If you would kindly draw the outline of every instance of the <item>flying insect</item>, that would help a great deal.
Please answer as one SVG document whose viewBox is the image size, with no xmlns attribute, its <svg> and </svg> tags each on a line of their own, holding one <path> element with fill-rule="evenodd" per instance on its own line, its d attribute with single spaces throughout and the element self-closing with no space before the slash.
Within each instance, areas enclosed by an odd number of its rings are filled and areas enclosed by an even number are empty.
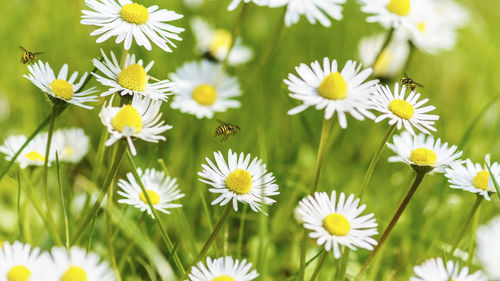
<svg viewBox="0 0 500 281">
<path fill-rule="evenodd" d="M 20 46 L 19 47 L 19 48 L 23 53 L 21 57 L 21 63 L 26 64 L 33 64 L 37 59 L 37 55 L 39 55 L 43 53 L 44 52 L 32 52 L 25 49 L 24 47 Z"/>
<path fill-rule="evenodd" d="M 240 127 L 239 126 L 230 124 L 221 120 L 217 119 L 217 121 L 219 124 L 215 131 L 214 137 L 216 137 L 220 135 L 223 135 L 221 142 L 226 141 L 230 135 L 235 135 L 240 129 Z"/>
<path fill-rule="evenodd" d="M 424 87 L 423 85 L 415 81 L 411 78 L 405 73 L 404 72 L 404 77 L 401 78 L 400 81 L 401 84 L 404 85 L 408 86 L 412 91 L 415 90 L 416 87 Z"/>
</svg>

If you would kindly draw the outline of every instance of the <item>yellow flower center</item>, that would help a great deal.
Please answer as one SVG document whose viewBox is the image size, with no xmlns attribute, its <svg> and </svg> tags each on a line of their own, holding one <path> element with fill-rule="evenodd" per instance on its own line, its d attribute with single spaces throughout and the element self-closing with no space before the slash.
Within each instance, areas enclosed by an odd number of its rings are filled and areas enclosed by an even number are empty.
<svg viewBox="0 0 500 281">
<path fill-rule="evenodd" d="M 137 133 L 141 131 L 142 127 L 142 120 L 141 116 L 137 110 L 133 106 L 129 105 L 124 105 L 120 110 L 113 118 L 111 121 L 112 125 L 117 131 L 122 132 L 125 127 L 129 127 L 134 128 L 134 132 Z"/>
<path fill-rule="evenodd" d="M 318 91 L 320 95 L 328 99 L 335 100 L 343 99 L 347 97 L 347 84 L 342 76 L 339 72 L 335 72 L 325 77 L 319 86 Z"/>
<path fill-rule="evenodd" d="M 418 148 L 414 150 L 413 150 L 410 155 L 410 160 L 416 164 L 422 166 L 430 166 L 436 164 L 437 157 L 435 153 L 433 151 L 426 148 Z"/>
<path fill-rule="evenodd" d="M 135 3 L 130 3 L 132 4 L 127 4 L 122 7 L 120 14 L 122 19 L 127 22 L 130 23 L 139 25 L 144 24 L 146 23 L 149 17 L 149 13 L 147 9 L 143 5 Z"/>
<path fill-rule="evenodd" d="M 221 29 L 219 29 L 214 32 L 211 43 L 210 42 L 209 49 L 210 53 L 215 54 L 221 49 L 225 51 L 229 50 L 230 47 L 232 42 L 232 35 L 228 31 Z"/>
<path fill-rule="evenodd" d="M 415 111 L 413 106 L 409 103 L 403 100 L 399 99 L 395 99 L 389 103 L 389 110 L 399 117 L 409 120 L 413 115 Z"/>
<path fill-rule="evenodd" d="M 333 213 L 326 216 L 323 220 L 323 226 L 331 235 L 340 236 L 346 236 L 349 232 L 351 227 L 349 221 L 342 215 L 337 213 Z"/>
<path fill-rule="evenodd" d="M 229 175 L 226 179 L 225 181 L 227 188 L 235 193 L 240 194 L 242 194 L 241 195 L 249 193 L 251 189 L 252 185 L 252 177 L 248 171 L 241 169 L 237 169 L 232 172 Z"/>
<path fill-rule="evenodd" d="M 202 84 L 198 86 L 192 91 L 192 96 L 195 101 L 202 105 L 207 105 L 205 106 L 211 105 L 215 102 L 217 97 L 217 93 L 215 87 L 212 86 L 207 84 Z"/>
<path fill-rule="evenodd" d="M 418 23 L 417 27 L 420 32 L 423 33 L 424 33 L 426 28 L 426 24 L 423 22 L 419 22 L 421 23 Z"/>
<path fill-rule="evenodd" d="M 487 191 L 489 188 L 489 180 L 490 174 L 488 171 L 484 170 L 479 172 L 478 172 L 475 177 L 474 177 L 472 182 L 474 186 L 480 189 Z"/>
<path fill-rule="evenodd" d="M 45 157 L 38 152 L 36 151 L 32 151 L 24 155 L 26 157 L 30 160 L 33 161 L 40 160 L 38 161 L 44 162 L 45 158 Z"/>
<path fill-rule="evenodd" d="M 25 266 L 19 265 L 15 265 L 17 266 L 12 267 L 8 273 L 7 274 L 7 279 L 10 281 L 27 281 L 31 275 L 31 271 L 27 268 Z"/>
<path fill-rule="evenodd" d="M 53 92 L 55 96 L 61 98 L 65 100 L 70 100 L 74 94 L 73 87 L 70 83 L 64 80 L 60 79 L 56 79 L 49 85 Z"/>
<path fill-rule="evenodd" d="M 390 1 L 387 6 L 387 9 L 391 12 L 401 16 L 405 16 L 409 14 L 411 5 L 410 4 L 410 0 L 390 0 Z"/>
<path fill-rule="evenodd" d="M 73 153 L 73 149 L 71 147 L 67 146 L 64 148 L 64 154 L 67 156 L 71 156 Z"/>
<path fill-rule="evenodd" d="M 85 270 L 80 267 L 74 266 L 70 266 L 68 270 L 61 276 L 60 281 L 85 281 L 87 280 L 87 276 Z"/>
<path fill-rule="evenodd" d="M 212 281 L 235 281 L 235 279 L 231 277 L 226 275 L 222 275 L 222 276 L 215 277 Z"/>
<path fill-rule="evenodd" d="M 147 74 L 145 69 L 141 65 L 137 64 L 132 64 L 123 69 L 118 76 L 118 81 L 119 85 L 125 88 L 135 91 L 144 91 L 146 87 L 147 83 Z"/>
<path fill-rule="evenodd" d="M 391 61 L 391 52 L 389 52 L 386 48 L 381 54 L 374 64 L 373 70 L 374 68 L 374 73 L 380 74 L 384 74 L 386 72 Z"/>
<path fill-rule="evenodd" d="M 160 196 L 155 191 L 151 190 L 146 190 L 146 192 L 152 204 L 153 205 L 154 205 L 158 204 L 160 200 Z M 141 191 L 139 198 L 140 196 L 140 200 L 146 204 L 147 204 L 147 200 L 145 194 L 142 192 Z"/>
</svg>

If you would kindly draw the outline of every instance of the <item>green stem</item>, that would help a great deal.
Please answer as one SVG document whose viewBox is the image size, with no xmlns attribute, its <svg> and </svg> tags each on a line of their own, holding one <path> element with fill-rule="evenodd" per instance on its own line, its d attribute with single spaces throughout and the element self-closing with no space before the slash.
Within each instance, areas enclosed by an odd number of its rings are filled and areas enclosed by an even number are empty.
<svg viewBox="0 0 500 281">
<path fill-rule="evenodd" d="M 476 233 L 479 222 L 480 215 L 481 211 L 481 208 L 477 208 L 479 209 L 475 212 L 474 218 L 472 224 L 472 229 L 471 238 L 469 242 L 468 256 L 467 265 L 470 269 L 470 267 L 474 258 L 473 250 L 474 251 Z"/>
<path fill-rule="evenodd" d="M 325 251 L 323 247 L 315 256 L 314 256 L 308 260 L 305 264 L 306 269 L 314 260 L 315 260 Z M 288 281 L 291 281 L 297 279 L 298 271 L 296 271 L 292 276 L 288 278 Z"/>
<path fill-rule="evenodd" d="M 117 279 L 117 281 L 122 281 L 121 277 L 120 272 L 117 265 L 116 260 L 114 249 L 113 240 L 113 234 L 112 225 L 111 210 L 113 203 L 113 189 L 109 189 L 107 194 L 108 194 L 107 200 L 106 211 L 106 223 L 107 241 L 109 253 L 109 259 L 114 272 Z"/>
<path fill-rule="evenodd" d="M 464 224 L 462 229 L 453 246 L 449 253 L 449 258 L 453 257 L 454 253 L 458 246 L 458 245 L 465 234 L 469 226 L 471 221 L 483 200 L 483 196 L 481 195 L 477 195 L 476 201 L 472 207 L 470 212 Z"/>
<path fill-rule="evenodd" d="M 53 222 L 55 225 L 55 222 L 52 213 L 51 200 L 49 188 L 48 183 L 48 163 L 50 155 L 50 149 L 53 135 L 55 126 L 55 121 L 57 116 L 58 106 L 57 104 L 54 104 L 52 109 L 50 121 L 49 126 L 47 141 L 43 167 L 43 182 L 45 194 L 45 200 L 47 212 L 47 216 L 48 220 Z"/>
<path fill-rule="evenodd" d="M 126 258 L 129 257 L 130 252 L 132 249 L 134 245 L 134 243 L 128 243 L 127 247 L 121 256 L 120 260 L 118 264 L 118 268 L 121 273 L 122 271 L 126 261 Z M 144 220 L 145 220 L 147 212 L 143 212 L 137 223 L 137 226 L 140 227 Z"/>
<path fill-rule="evenodd" d="M 312 276 L 311 277 L 310 281 L 314 281 L 318 275 L 324 263 L 328 254 L 329 253 L 325 251 L 322 255 L 314 271 Z"/>
<path fill-rule="evenodd" d="M 68 253 L 70 250 L 70 236 L 69 225 L 68 214 L 64 198 L 64 194 L 61 179 L 60 167 L 59 158 L 57 152 L 56 153 L 56 165 L 57 171 L 58 185 L 61 199 L 61 203 L 63 212 L 65 231 L 65 243 Z"/>
<path fill-rule="evenodd" d="M 388 32 L 384 42 L 382 46 L 379 51 L 375 57 L 374 62 L 373 60 L 373 65 L 375 65 L 377 61 L 378 61 L 382 54 L 385 49 L 386 49 L 390 42 L 393 36 L 395 29 L 394 27 L 391 27 Z"/>
<path fill-rule="evenodd" d="M 232 40 L 224 59 L 222 63 L 222 70 L 226 69 L 228 64 L 229 55 L 236 41 L 236 40 L 240 33 L 248 10 L 249 3 L 245 2 L 243 5 L 238 18 L 233 28 L 231 36 Z"/>
<path fill-rule="evenodd" d="M 346 247 L 345 248 L 343 254 L 336 272 L 335 280 L 339 281 L 340 280 L 345 280 L 345 276 L 349 259 L 350 252 L 350 248 Z"/>
<path fill-rule="evenodd" d="M 248 210 L 248 205 L 245 204 L 243 209 L 242 214 L 240 221 L 238 233 L 237 243 L 237 247 L 236 258 L 241 258 L 242 249 L 244 232 L 244 227 L 247 214 Z"/>
<path fill-rule="evenodd" d="M 408 41 L 409 46 L 409 50 L 408 55 L 406 59 L 406 61 L 403 68 L 403 71 L 407 72 L 416 49 L 416 48 L 412 41 L 410 41 L 412 40 Z"/>
<path fill-rule="evenodd" d="M 17 179 L 18 185 L 17 199 L 17 203 L 18 221 L 19 233 L 18 237 L 23 237 L 24 233 L 23 228 L 23 224 L 24 218 L 23 213 L 21 210 L 21 185 L 20 172 L 18 167 L 18 169 Z"/>
</svg>

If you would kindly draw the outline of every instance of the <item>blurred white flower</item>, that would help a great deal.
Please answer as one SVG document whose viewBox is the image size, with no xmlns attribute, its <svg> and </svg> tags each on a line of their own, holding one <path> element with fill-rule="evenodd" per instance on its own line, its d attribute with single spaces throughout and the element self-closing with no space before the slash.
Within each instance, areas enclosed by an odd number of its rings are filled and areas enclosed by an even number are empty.
<svg viewBox="0 0 500 281">
<path fill-rule="evenodd" d="M 493 219 L 486 225 L 480 226 L 477 231 L 476 237 L 477 247 L 477 257 L 481 264 L 484 270 L 491 280 L 500 280 L 500 266 L 497 264 L 500 259 L 500 216 L 498 216 Z"/>
<path fill-rule="evenodd" d="M 58 155 L 60 161 L 65 162 L 73 163 L 77 163 L 86 155 L 88 151 L 90 146 L 89 141 L 89 137 L 84 133 L 83 129 L 79 128 L 68 128 L 54 131 L 53 142 L 54 147 L 57 151 Z"/>
<path fill-rule="evenodd" d="M 73 246 L 68 252 L 66 248 L 60 247 L 56 247 L 51 250 L 53 261 L 56 269 L 52 273 L 53 279 L 58 280 L 66 281 L 73 280 L 104 281 L 113 281 L 117 279 L 107 262 L 99 262 L 100 258 L 96 255 L 92 253 L 87 253 L 86 250 Z"/>
<path fill-rule="evenodd" d="M 319 23 L 326 27 L 331 27 L 331 21 L 328 16 L 336 20 L 342 20 L 343 17 L 342 12 L 343 8 L 342 6 L 347 0 L 269 0 L 269 7 L 280 7 L 286 5 L 285 25 L 290 26 L 298 22 L 301 16 L 305 16 L 311 24 Z"/>
<path fill-rule="evenodd" d="M 240 261 L 229 256 L 221 257 L 213 260 L 208 256 L 206 260 L 206 265 L 199 261 L 198 264 L 192 268 L 191 272 L 189 275 L 189 281 L 250 281 L 256 279 L 259 274 L 255 270 L 251 270 L 252 266 L 252 263 L 246 261 L 245 259 Z"/>
<path fill-rule="evenodd" d="M 41 133 L 34 137 L 34 138 L 20 153 L 16 160 L 17 164 L 18 162 L 22 170 L 28 166 L 42 166 L 44 165 L 47 142 L 48 137 L 47 133 Z M 10 161 L 14 155 L 18 152 L 27 139 L 25 135 L 14 135 L 7 138 L 2 146 L 0 146 L 0 152 L 6 154 L 5 160 Z M 57 145 L 52 145 L 49 154 L 48 165 L 50 166 L 53 161 L 55 161 L 55 153 Z"/>
<path fill-rule="evenodd" d="M 461 270 L 458 262 L 454 262 L 450 260 L 445 264 L 441 258 L 440 258 L 426 260 L 423 264 L 414 267 L 415 276 L 411 277 L 409 281 L 451 281 L 449 280 L 458 281 L 488 281 L 481 271 L 477 271 L 470 275 L 468 267 L 463 267 Z"/>
<path fill-rule="evenodd" d="M 358 46 L 358 52 L 362 65 L 371 65 L 374 71 L 373 75 L 378 77 L 391 78 L 401 74 L 403 72 L 403 68 L 407 60 L 410 50 L 408 40 L 399 36 L 394 36 L 390 43 L 382 52 L 376 62 L 374 61 L 380 50 L 385 40 L 386 34 L 380 34 L 362 38 Z"/>
<path fill-rule="evenodd" d="M 42 253 L 39 248 L 33 248 L 28 244 L 24 244 L 16 240 L 14 243 L 4 242 L 0 247 L 0 280 L 4 281 L 15 281 L 22 280 L 39 281 L 52 280 L 53 268 L 53 264 L 50 256 L 46 253 Z"/>
</svg>

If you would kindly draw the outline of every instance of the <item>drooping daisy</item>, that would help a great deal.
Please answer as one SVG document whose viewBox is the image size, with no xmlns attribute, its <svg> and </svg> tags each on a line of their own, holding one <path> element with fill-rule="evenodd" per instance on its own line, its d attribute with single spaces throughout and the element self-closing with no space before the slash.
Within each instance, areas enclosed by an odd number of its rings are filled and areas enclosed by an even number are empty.
<svg viewBox="0 0 500 281">
<path fill-rule="evenodd" d="M 326 27 L 331 27 L 331 22 L 328 16 L 336 20 L 342 20 L 342 6 L 347 0 L 270 0 L 269 7 L 278 7 L 286 5 L 285 25 L 290 26 L 298 22 L 303 14 L 311 24 L 315 24 L 317 21 Z"/>
<path fill-rule="evenodd" d="M 346 112 L 358 120 L 362 120 L 366 117 L 373 119 L 375 116 L 369 111 L 370 103 L 369 98 L 372 94 L 371 88 L 377 84 L 378 80 L 374 80 L 364 81 L 374 72 L 370 67 L 361 71 L 361 65 L 349 60 L 345 65 L 343 69 L 339 72 L 336 59 L 331 62 L 328 58 L 324 58 L 323 65 L 323 69 L 318 61 L 313 62 L 309 68 L 305 63 L 295 68 L 300 78 L 290 73 L 284 81 L 288 86 L 290 92 L 290 97 L 300 100 L 304 103 L 292 109 L 287 113 L 293 115 L 297 114 L 312 106 L 319 110 L 325 110 L 325 119 L 331 119 L 336 112 L 341 127 L 346 129 L 347 125 Z"/>
<path fill-rule="evenodd" d="M 189 281 L 252 281 L 260 275 L 255 270 L 251 270 L 252 266 L 252 263 L 248 262 L 244 259 L 241 261 L 234 259 L 229 256 L 222 257 L 213 260 L 208 256 L 206 260 L 206 266 L 201 261 L 195 266 L 193 267 L 189 276 Z"/>
<path fill-rule="evenodd" d="M 448 143 L 441 144 L 441 139 L 434 140 L 433 136 L 421 134 L 413 135 L 406 131 L 405 131 L 400 135 L 393 136 L 393 144 L 387 143 L 388 147 L 398 155 L 389 157 L 389 162 L 402 162 L 410 165 L 415 168 L 420 167 L 428 169 L 432 172 L 444 173 L 449 166 L 463 162 L 458 159 L 462 156 L 463 152 L 458 150 L 455 145 L 448 147 Z"/>
<path fill-rule="evenodd" d="M 165 177 L 165 173 L 150 169 L 146 169 L 143 173 L 142 169 L 138 168 L 137 171 L 146 190 L 148 196 L 152 204 L 156 210 L 169 214 L 171 213 L 167 209 L 183 207 L 181 204 L 173 203 L 172 202 L 185 196 L 185 195 L 180 192 L 175 178 Z M 118 185 L 121 189 L 117 193 L 126 198 L 118 200 L 118 202 L 131 205 L 143 211 L 147 211 L 154 219 L 153 213 L 148 205 L 146 196 L 142 191 L 132 172 L 126 174 L 127 180 L 121 178 L 118 183 Z"/>
<path fill-rule="evenodd" d="M 106 76 L 102 76 L 95 73 L 92 73 L 102 85 L 110 87 L 110 89 L 100 95 L 105 96 L 118 92 L 121 95 L 135 95 L 137 94 L 145 96 L 155 100 L 162 100 L 166 101 L 167 97 L 175 86 L 173 83 L 168 80 L 162 80 L 152 83 L 149 82 L 150 77 L 148 73 L 154 64 L 154 60 L 144 67 L 141 59 L 136 61 L 135 55 L 127 54 L 123 70 L 120 66 L 113 52 L 111 52 L 111 59 L 108 58 L 102 49 L 100 49 L 105 62 L 102 62 L 98 59 L 93 59 L 94 66 L 102 72 Z"/>
<path fill-rule="evenodd" d="M 69 128 L 67 129 L 61 129 L 54 132 L 54 137 L 53 137 L 55 149 L 57 150 L 59 161 L 64 162 L 74 163 L 78 163 L 87 153 L 89 149 L 89 137 L 84 133 L 83 129 L 79 128 Z"/>
<path fill-rule="evenodd" d="M 227 163 L 220 151 L 214 153 L 215 161 L 216 165 L 208 158 L 206 158 L 208 165 L 202 164 L 203 171 L 197 174 L 202 178 L 199 180 L 214 187 L 208 190 L 214 193 L 220 194 L 218 198 L 213 201 L 212 205 L 219 204 L 223 206 L 231 202 L 235 211 L 238 211 L 238 202 L 249 204 L 250 208 L 256 212 L 261 211 L 261 204 L 270 205 L 277 201 L 268 197 L 279 194 L 278 190 L 278 186 L 272 173 L 267 173 L 266 166 L 262 161 L 256 157 L 250 162 L 251 155 L 242 153 L 238 156 L 229 149 Z"/>
<path fill-rule="evenodd" d="M 28 244 L 24 244 L 16 240 L 13 244 L 6 242 L 0 247 L 0 280 L 4 281 L 21 281 L 25 280 L 36 281 L 40 281 L 51 280 L 51 276 L 53 268 L 50 256 L 46 253 L 41 253 L 40 248 L 33 248 Z"/>
<path fill-rule="evenodd" d="M 84 82 L 87 77 L 88 73 L 85 72 L 80 79 L 78 83 L 75 84 L 79 72 L 74 71 L 68 80 L 68 65 L 64 64 L 56 77 L 54 72 L 48 63 L 44 63 L 41 61 L 37 61 L 39 62 L 32 65 L 28 65 L 29 75 L 22 75 L 32 82 L 36 86 L 44 92 L 48 94 L 52 101 L 60 101 L 73 104 L 88 109 L 92 109 L 93 107 L 85 104 L 85 103 L 98 101 L 98 97 L 90 94 L 97 92 L 94 87 L 84 90 L 82 88 Z"/>
<path fill-rule="evenodd" d="M 236 65 L 244 63 L 248 61 L 254 56 L 251 48 L 242 45 L 240 38 L 236 39 L 235 45 L 231 48 L 232 39 L 232 34 L 228 31 L 224 29 L 217 29 L 201 18 L 199 17 L 194 17 L 191 21 L 192 30 L 196 39 L 196 49 L 199 54 L 206 56 L 213 60 L 221 62 L 225 60 L 229 49 L 231 49 L 227 61 L 229 65 Z"/>
<path fill-rule="evenodd" d="M 47 142 L 47 133 L 43 133 L 36 136 L 21 152 L 17 158 L 15 162 L 19 163 L 21 170 L 29 166 L 44 166 L 46 148 Z M 12 158 L 22 146 L 27 139 L 24 135 L 14 135 L 7 138 L 2 146 L 0 146 L 0 152 L 6 154 L 6 160 L 10 161 Z M 53 145 L 49 153 L 48 165 L 50 166 L 51 162 L 55 160 L 55 151 L 56 147 L 57 146 Z"/>
<path fill-rule="evenodd" d="M 309 196 L 301 200 L 299 204 L 298 212 L 303 219 L 305 228 L 311 230 L 310 237 L 316 239 L 319 246 L 324 245 L 326 251 L 333 251 L 334 258 L 339 258 L 341 255 L 340 246 L 344 246 L 354 250 L 361 248 L 372 250 L 377 243 L 371 236 L 378 234 L 377 229 L 377 225 L 373 214 L 360 216 L 366 207 L 366 205 L 359 206 L 360 199 L 355 199 L 353 194 L 346 198 L 346 194 L 342 193 L 337 197 L 336 191 L 332 191 L 331 197 L 325 192 L 316 192 L 313 196 Z"/>
<path fill-rule="evenodd" d="M 204 60 L 200 62 L 189 62 L 180 67 L 176 72 L 171 74 L 170 77 L 176 86 L 173 91 L 175 96 L 171 104 L 171 108 L 178 109 L 182 112 L 194 115 L 198 118 L 212 118 L 215 112 L 224 112 L 230 108 L 236 108 L 240 107 L 240 102 L 231 98 L 240 96 L 241 92 L 239 84 L 236 78 L 228 75 L 223 70 L 221 65 Z"/>
<path fill-rule="evenodd" d="M 490 278 L 490 280 L 500 280 L 500 267 L 498 266 L 498 262 L 500 259 L 500 240 L 498 239 L 500 236 L 500 216 L 497 216 L 486 225 L 479 227 L 476 234 L 477 250 L 476 254 L 478 259 L 482 266 L 484 270 Z"/>
<path fill-rule="evenodd" d="M 51 251 L 54 263 L 56 269 L 52 274 L 56 276 L 56 280 L 66 281 L 73 280 L 100 281 L 114 281 L 116 278 L 113 272 L 107 262 L 100 262 L 100 258 L 96 255 L 92 253 L 88 253 L 83 249 L 74 246 L 70 248 L 69 254 L 65 248 L 59 247 L 53 248 Z"/>
<path fill-rule="evenodd" d="M 104 105 L 99 115 L 103 124 L 107 127 L 110 137 L 106 142 L 106 146 L 110 146 L 118 140 L 122 138 L 126 139 L 133 155 L 136 155 L 136 150 L 131 138 L 137 138 L 149 142 L 156 143 L 161 140 L 166 140 L 166 138 L 160 134 L 173 127 L 165 124 L 161 118 L 160 107 L 162 102 L 159 100 L 156 101 L 139 95 L 134 95 L 131 104 L 124 105 L 120 107 L 116 107 L 112 106 L 112 98 L 109 103 Z"/>
<path fill-rule="evenodd" d="M 118 44 L 124 41 L 124 48 L 129 51 L 133 38 L 139 46 L 143 46 L 148 50 L 152 49 L 150 41 L 151 41 L 165 51 L 172 52 L 171 47 L 176 47 L 172 40 L 182 41 L 178 34 L 185 30 L 167 23 L 184 17 L 173 11 L 161 9 L 156 5 L 151 6 L 147 8 L 141 4 L 135 3 L 129 0 L 97 0 L 85 0 L 86 5 L 93 10 L 83 10 L 81 24 L 88 25 L 94 25 L 100 27 L 89 34 L 92 36 L 99 35 L 96 42 L 101 43 L 114 36 L 118 36 L 115 41 Z"/>
<path fill-rule="evenodd" d="M 458 262 L 454 263 L 454 262 L 450 260 L 445 264 L 441 258 L 434 258 L 426 261 L 422 264 L 414 267 L 415 276 L 410 278 L 410 281 L 451 281 L 449 280 L 458 281 L 487 281 L 486 277 L 479 271 L 474 272 L 473 274 L 469 274 L 469 270 L 468 267 L 463 267 L 461 270 Z"/>
<path fill-rule="evenodd" d="M 366 37 L 361 40 L 358 46 L 358 54 L 362 64 L 365 65 L 371 65 L 374 71 L 373 75 L 377 77 L 391 78 L 401 74 L 409 54 L 409 45 L 406 38 L 401 38 L 401 36 L 394 36 L 390 43 L 382 52 L 377 61 L 374 61 L 378 53 L 382 47 L 386 34 L 377 34 L 379 35 Z"/>
<path fill-rule="evenodd" d="M 396 124 L 398 130 L 404 128 L 413 135 L 415 134 L 413 127 L 426 134 L 430 134 L 430 131 L 437 131 L 433 126 L 435 121 L 439 119 L 438 115 L 427 114 L 431 111 L 435 109 L 435 107 L 430 105 L 424 106 L 428 101 L 428 99 L 423 99 L 419 101 L 420 93 L 417 93 L 413 90 L 405 99 L 406 91 L 406 87 L 404 84 L 400 89 L 398 83 L 395 84 L 393 93 L 388 86 L 377 85 L 374 90 L 374 93 L 371 99 L 373 103 L 373 109 L 381 113 L 375 120 L 377 123 L 385 119 L 389 119 L 389 124 L 392 125 Z"/>
<path fill-rule="evenodd" d="M 252 2 L 257 5 L 260 6 L 268 5 L 269 1 L 270 0 L 232 0 L 232 1 L 228 7 L 228 11 L 232 11 L 234 10 L 239 6 L 241 2 L 245 3 L 249 3 Z"/>
</svg>

